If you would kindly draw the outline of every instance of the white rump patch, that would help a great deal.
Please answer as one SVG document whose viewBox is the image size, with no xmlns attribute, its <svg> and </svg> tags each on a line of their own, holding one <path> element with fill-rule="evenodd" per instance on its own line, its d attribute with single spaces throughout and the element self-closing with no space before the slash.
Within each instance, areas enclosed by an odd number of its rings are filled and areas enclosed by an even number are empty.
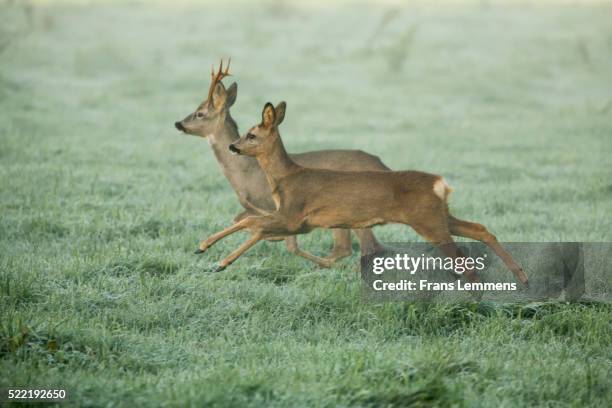
<svg viewBox="0 0 612 408">
<path fill-rule="evenodd" d="M 441 200 L 446 201 L 448 197 L 452 191 L 452 189 L 448 184 L 444 178 L 440 178 L 434 182 L 433 186 L 433 190 L 434 192 Z"/>
</svg>

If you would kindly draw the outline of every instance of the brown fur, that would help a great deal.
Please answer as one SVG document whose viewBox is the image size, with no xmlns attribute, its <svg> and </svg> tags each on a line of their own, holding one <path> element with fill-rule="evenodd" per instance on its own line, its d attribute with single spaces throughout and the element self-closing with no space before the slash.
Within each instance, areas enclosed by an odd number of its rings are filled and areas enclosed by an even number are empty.
<svg viewBox="0 0 612 408">
<path fill-rule="evenodd" d="M 246 209 L 234 218 L 235 223 L 250 215 L 257 214 L 253 207 L 270 211 L 274 209 L 274 204 L 269 186 L 265 176 L 256 160 L 246 156 L 233 156 L 227 147 L 239 139 L 238 129 L 229 111 L 235 101 L 237 93 L 237 86 L 234 82 L 227 90 L 221 81 L 216 79 L 213 71 L 209 96 L 198 107 L 196 111 L 175 124 L 178 129 L 186 133 L 203 137 L 208 139 L 222 171 L 234 189 L 241 204 Z M 306 167 L 342 170 L 361 170 L 384 171 L 389 170 L 378 157 L 359 150 L 323 150 L 290 155 L 297 163 Z M 318 257 L 299 249 L 296 237 L 292 235 L 287 237 L 280 236 L 267 239 L 274 240 L 285 240 L 288 249 L 292 252 L 325 267 L 330 266 L 337 260 L 352 254 L 350 230 L 333 229 L 334 246 L 330 255 L 325 258 Z M 358 237 L 362 254 L 374 253 L 380 246 L 370 229 L 355 229 L 355 233 Z"/>
<path fill-rule="evenodd" d="M 458 257 L 464 256 L 451 238 L 451 234 L 465 236 L 483 241 L 497 253 L 520 281 L 527 284 L 527 277 L 521 268 L 482 225 L 460 220 L 450 215 L 446 198 L 450 189 L 440 176 L 417 171 L 375 172 L 342 171 L 307 168 L 296 163 L 286 152 L 277 129 L 284 116 L 277 117 L 275 108 L 268 102 L 262 113 L 262 123 L 250 129 L 246 135 L 229 147 L 232 151 L 256 158 L 265 174 L 271 189 L 276 210 L 255 216 L 250 216 L 203 242 L 200 249 L 204 251 L 221 238 L 238 230 L 248 229 L 253 236 L 220 264 L 220 269 L 224 269 L 255 243 L 269 236 L 306 233 L 315 228 L 365 228 L 388 223 L 402 223 L 410 226 L 427 241 L 440 246 L 447 256 Z M 472 281 L 479 280 L 473 271 L 466 271 L 465 276 Z M 440 189 L 435 186 L 444 182 L 444 195 L 440 198 Z M 284 102 L 279 105 L 284 113 Z"/>
</svg>

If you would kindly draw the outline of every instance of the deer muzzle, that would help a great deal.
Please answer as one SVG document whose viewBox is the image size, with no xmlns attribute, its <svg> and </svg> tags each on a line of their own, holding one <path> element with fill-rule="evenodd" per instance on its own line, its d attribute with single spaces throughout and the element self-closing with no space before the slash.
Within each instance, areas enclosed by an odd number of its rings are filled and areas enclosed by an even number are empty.
<svg viewBox="0 0 612 408">
<path fill-rule="evenodd" d="M 185 128 L 180 121 L 176 121 L 178 122 L 175 122 L 175 126 L 179 131 L 186 132 L 186 130 Z"/>
<path fill-rule="evenodd" d="M 239 154 L 241 153 L 240 149 L 235 146 L 234 144 L 230 144 L 229 146 L 229 150 L 233 153 L 235 154 Z"/>
</svg>

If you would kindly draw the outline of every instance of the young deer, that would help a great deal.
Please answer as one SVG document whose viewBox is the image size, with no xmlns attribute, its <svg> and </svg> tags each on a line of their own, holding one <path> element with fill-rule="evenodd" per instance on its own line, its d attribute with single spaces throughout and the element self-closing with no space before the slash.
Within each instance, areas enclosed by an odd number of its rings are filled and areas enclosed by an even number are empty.
<svg viewBox="0 0 612 408">
<path fill-rule="evenodd" d="M 230 114 L 230 109 L 236 100 L 237 86 L 235 82 L 226 89 L 222 82 L 223 78 L 229 75 L 229 63 L 224 70 L 222 61 L 217 72 L 213 69 L 211 73 L 211 81 L 207 97 L 192 114 L 175 123 L 175 127 L 180 131 L 208 139 L 218 162 L 224 174 L 234 189 L 241 204 L 247 210 L 235 217 L 235 222 L 255 213 L 253 207 L 271 211 L 275 208 L 272 196 L 266 177 L 255 159 L 246 156 L 236 157 L 228 150 L 228 146 L 239 139 L 238 129 Z M 291 155 L 292 159 L 301 165 L 308 167 L 344 170 L 358 170 L 385 171 L 390 170 L 377 157 L 358 150 L 324 150 Z M 352 251 L 350 229 L 333 229 L 334 246 L 330 255 L 325 258 L 318 257 L 300 249 L 295 234 L 284 238 L 289 251 L 310 260 L 323 267 L 329 267 L 337 260 L 350 255 Z M 380 246 L 370 229 L 354 230 L 358 237 L 362 254 L 374 253 Z M 284 239 L 280 236 L 274 239 Z"/>
<path fill-rule="evenodd" d="M 347 172 L 306 168 L 296 163 L 286 152 L 277 128 L 284 121 L 285 103 L 281 102 L 277 110 L 268 102 L 263 109 L 261 123 L 253 127 L 239 140 L 228 147 L 234 153 L 255 157 L 265 174 L 271 189 L 276 211 L 258 210 L 259 214 L 242 219 L 229 228 L 214 235 L 201 243 L 199 251 L 204 251 L 220 239 L 239 230 L 246 229 L 252 233 L 251 238 L 221 262 L 217 270 L 222 270 L 233 262 L 243 253 L 260 240 L 271 236 L 306 233 L 315 228 L 365 228 L 388 223 L 402 223 L 410 226 L 426 240 L 440 247 L 448 257 L 463 257 L 450 235 L 462 236 L 482 241 L 492 248 L 521 282 L 527 284 L 528 278 L 522 269 L 483 225 L 458 219 L 449 213 L 447 202 L 451 189 L 441 176 L 416 171 L 360 172 L 351 171 Z M 467 271 L 466 277 L 474 281 L 478 279 L 473 271 Z"/>
</svg>

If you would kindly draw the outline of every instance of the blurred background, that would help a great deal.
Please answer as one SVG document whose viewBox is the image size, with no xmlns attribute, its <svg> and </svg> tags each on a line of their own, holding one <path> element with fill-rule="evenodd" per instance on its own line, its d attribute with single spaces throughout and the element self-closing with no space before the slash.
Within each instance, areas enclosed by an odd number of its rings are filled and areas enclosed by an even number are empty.
<svg viewBox="0 0 612 408">
<path fill-rule="evenodd" d="M 70 208 L 80 215 L 82 200 L 103 204 L 106 193 L 126 199 L 114 202 L 116 212 L 130 199 L 152 211 L 181 211 L 175 200 L 221 212 L 223 218 L 240 209 L 205 140 L 178 134 L 171 124 L 193 111 L 208 91 L 210 66 L 231 55 L 233 76 L 224 82 L 239 84 L 238 100 L 231 111 L 242 131 L 259 121 L 262 104 L 286 100 L 289 108 L 281 132 L 290 152 L 338 147 L 361 149 L 377 155 L 393 169 L 419 169 L 444 175 L 455 188 L 452 206 L 460 217 L 482 220 L 508 240 L 609 240 L 612 187 L 610 172 L 612 121 L 612 4 L 604 1 L 523 2 L 511 1 L 380 2 L 266 1 L 260 2 L 208 1 L 7 1 L 1 1 L 0 48 L 0 121 L 2 163 L 3 205 L 16 205 L 24 199 L 41 211 Z M 389 227 L 388 239 L 416 237 Z"/>
<path fill-rule="evenodd" d="M 239 97 L 232 111 L 241 131 L 257 122 L 264 102 L 286 100 L 289 112 L 281 130 L 290 151 L 355 147 L 378 155 L 393 169 L 420 169 L 445 175 L 456 189 L 454 203 L 465 217 L 481 218 L 489 212 L 511 240 L 609 240 L 612 186 L 609 176 L 612 105 L 612 5 L 608 2 L 394 2 L 297 2 L 103 1 L 3 1 L 0 34 L 0 75 L 3 182 L 24 193 L 44 175 L 44 186 L 57 177 L 72 185 L 67 194 L 94 179 L 120 187 L 169 184 L 160 194 L 175 194 L 178 185 L 188 184 L 200 189 L 218 185 L 220 195 L 233 194 L 217 169 L 208 146 L 201 140 L 177 134 L 171 123 L 192 111 L 207 93 L 210 65 L 231 55 L 233 76 L 224 82 L 238 81 Z M 29 197 L 35 201 L 40 190 Z"/>
<path fill-rule="evenodd" d="M 280 130 L 289 152 L 331 148 L 354 148 L 377 154 L 392 169 L 416 169 L 442 174 L 455 189 L 449 204 L 455 216 L 484 223 L 502 241 L 612 241 L 612 3 L 608 1 L 297 1 L 136 1 L 0 0 L 0 388 L 43 386 L 66 390 L 75 406 L 492 406 L 611 406 L 610 305 L 595 303 L 492 304 L 369 303 L 361 295 L 358 252 L 326 271 L 272 243 L 259 243 L 221 274 L 206 273 L 245 239 L 245 233 L 230 236 L 199 257 L 192 254 L 199 240 L 227 226 L 241 208 L 205 140 L 177 132 L 173 123 L 194 111 L 209 91 L 210 65 L 232 56 L 231 81 L 238 82 L 238 99 L 231 112 L 243 132 L 259 120 L 264 102 L 288 101 L 288 111 Z M 329 254 L 331 233 L 316 231 L 298 238 L 302 247 L 318 255 Z M 381 241 L 421 241 L 411 228 L 385 225 L 374 230 Z M 597 281 L 588 276 L 588 291 L 610 276 L 604 266 Z"/>
</svg>

